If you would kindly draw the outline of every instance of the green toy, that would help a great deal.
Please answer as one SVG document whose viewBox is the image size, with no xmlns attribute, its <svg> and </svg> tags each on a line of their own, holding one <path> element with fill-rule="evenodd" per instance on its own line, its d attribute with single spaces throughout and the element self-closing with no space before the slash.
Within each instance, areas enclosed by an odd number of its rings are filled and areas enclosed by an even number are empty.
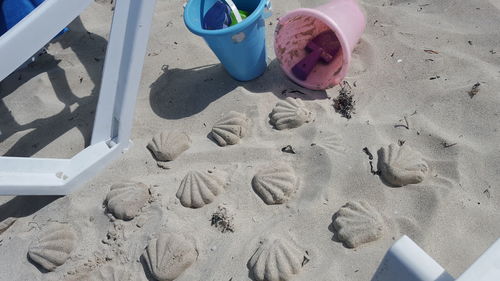
<svg viewBox="0 0 500 281">
<path fill-rule="evenodd" d="M 241 16 L 242 20 L 245 20 L 249 15 L 249 13 L 245 11 L 239 10 L 238 10 Z M 231 22 L 232 22 L 230 26 L 236 25 L 238 23 L 236 18 L 233 12 L 231 12 Z"/>
</svg>

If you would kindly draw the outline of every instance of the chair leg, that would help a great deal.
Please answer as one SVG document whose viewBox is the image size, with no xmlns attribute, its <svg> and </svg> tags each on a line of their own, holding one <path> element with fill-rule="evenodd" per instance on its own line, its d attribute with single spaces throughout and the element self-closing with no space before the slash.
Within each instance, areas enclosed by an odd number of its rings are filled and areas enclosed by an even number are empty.
<svg viewBox="0 0 500 281">
<path fill-rule="evenodd" d="M 102 83 L 92 138 L 91 145 L 70 159 L 47 159 L 16 157 L 0 157 L 0 195 L 65 195 L 96 175 L 108 164 L 119 156 L 129 145 L 136 99 L 149 36 L 150 27 L 154 10 L 155 0 L 118 0 L 115 9 L 102 79 Z M 0 38 L 0 54 L 12 47 L 12 54 L 21 42 L 28 42 L 25 35 L 19 31 L 30 30 L 31 25 L 45 26 L 54 19 L 58 19 L 57 15 L 47 18 L 39 19 L 41 15 L 51 15 L 56 12 L 63 13 L 67 10 L 72 15 L 81 9 L 80 5 L 87 4 L 91 0 L 47 0 L 41 9 L 12 31 Z M 9 66 L 18 66 L 23 55 L 30 54 L 31 50 L 21 50 Z M 4 72 L 0 71 L 0 78 L 9 70 L 16 69 L 11 67 Z M 39 44 L 47 34 L 38 38 Z M 56 31 L 63 27 L 58 25 Z"/>
<path fill-rule="evenodd" d="M 104 67 L 99 99 L 93 131 L 91 144 L 111 140 L 110 146 L 117 143 L 125 143 L 129 141 L 133 122 L 135 104 L 148 42 L 150 28 L 156 0 L 118 0 L 116 4 L 107 51 Z"/>
<path fill-rule="evenodd" d="M 450 275 L 435 261 L 429 256 L 409 238 L 407 236 L 403 236 L 388 251 L 371 281 L 452 281 L 455 279 Z"/>
<path fill-rule="evenodd" d="M 500 280 L 500 239 L 499 239 L 491 246 L 456 280 L 459 281 L 496 281 Z"/>
</svg>

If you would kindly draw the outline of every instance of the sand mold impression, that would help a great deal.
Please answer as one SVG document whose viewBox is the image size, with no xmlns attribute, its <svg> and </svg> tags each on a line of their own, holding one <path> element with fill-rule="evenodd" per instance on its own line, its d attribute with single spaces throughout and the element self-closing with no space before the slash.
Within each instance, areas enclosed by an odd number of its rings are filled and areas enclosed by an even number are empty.
<svg viewBox="0 0 500 281">
<path fill-rule="evenodd" d="M 289 97 L 284 100 L 280 100 L 273 109 L 270 115 L 270 122 L 275 128 L 279 130 L 296 128 L 299 127 L 305 123 L 310 121 L 311 116 L 311 112 L 307 110 L 302 100 Z"/>
<path fill-rule="evenodd" d="M 315 141 L 311 146 L 318 146 L 325 149 L 333 151 L 337 153 L 344 153 L 345 151 L 345 147 L 343 143 L 343 140 L 341 136 L 337 134 L 332 134 L 328 135 L 322 135 L 316 138 Z"/>
<path fill-rule="evenodd" d="M 159 281 L 170 281 L 175 279 L 179 276 L 197 260 L 198 253 L 193 242 L 189 240 L 184 236 L 179 234 L 161 233 L 157 239 L 152 239 L 149 243 L 143 256 L 152 275 Z"/>
<path fill-rule="evenodd" d="M 382 237 L 384 226 L 384 222 L 382 217 L 377 210 L 368 203 L 364 201 L 352 201 L 341 207 L 334 217 L 333 224 L 334 227 L 337 232 L 337 238 L 349 248 L 355 248 L 362 244 L 377 240 Z"/>
<path fill-rule="evenodd" d="M 187 134 L 179 132 L 161 132 L 153 137 L 153 139 L 148 143 L 147 147 L 153 154 L 157 160 L 162 161 L 172 161 L 178 157 L 183 152 L 190 148 L 191 143 L 191 139 Z"/>
<path fill-rule="evenodd" d="M 53 271 L 59 266 L 65 263 L 68 259 L 71 253 L 75 249 L 77 242 L 77 237 L 73 228 L 66 224 L 54 223 L 45 228 L 31 244 L 28 251 L 28 255 L 30 259 L 44 268 L 49 271 Z"/>
<path fill-rule="evenodd" d="M 182 180 L 176 195 L 184 207 L 193 208 L 200 208 L 214 201 L 218 195 L 224 192 L 226 184 L 226 179 L 218 173 L 217 174 L 213 171 L 190 171 Z"/>
<path fill-rule="evenodd" d="M 401 146 L 394 144 L 390 144 L 387 149 L 384 147 L 379 150 L 379 159 L 381 175 L 389 184 L 399 187 L 411 184 L 416 184 L 423 181 L 429 170 L 428 164 L 422 159 L 422 155 L 418 152 L 414 150 L 407 144 Z"/>
<path fill-rule="evenodd" d="M 253 255 L 248 262 L 248 267 L 254 280 L 257 281 L 286 281 L 291 279 L 294 275 L 299 274 L 302 268 L 310 259 L 306 251 L 300 248 L 294 241 L 278 236 L 272 236 L 263 241 L 262 243 Z"/>
<path fill-rule="evenodd" d="M 148 187 L 142 183 L 128 182 L 124 182 L 126 183 L 115 184 L 111 187 L 110 192 L 107 194 L 106 199 L 107 208 L 116 218 L 124 220 L 130 220 L 137 216 L 142 208 L 144 207 L 148 200 L 149 196 Z"/>
<path fill-rule="evenodd" d="M 235 111 L 231 111 L 221 119 L 215 123 L 211 131 L 211 135 L 218 144 L 223 147 L 229 145 L 233 145 L 239 143 L 242 138 L 248 135 L 250 127 L 250 119 L 244 114 Z"/>
<path fill-rule="evenodd" d="M 287 164 L 282 162 L 276 162 L 263 167 L 256 173 L 252 180 L 252 187 L 259 197 L 268 205 L 281 204 L 287 202 L 295 194 L 298 189 L 298 178 L 293 168 Z"/>
</svg>

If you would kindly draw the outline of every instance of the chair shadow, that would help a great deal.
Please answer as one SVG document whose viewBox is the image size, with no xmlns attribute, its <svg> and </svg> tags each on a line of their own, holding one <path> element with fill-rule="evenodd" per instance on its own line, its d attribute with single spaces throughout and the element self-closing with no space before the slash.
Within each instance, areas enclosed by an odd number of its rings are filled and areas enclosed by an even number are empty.
<svg viewBox="0 0 500 281">
<path fill-rule="evenodd" d="M 150 85 L 150 104 L 155 114 L 165 119 L 176 120 L 191 116 L 201 112 L 213 102 L 227 94 L 238 87 L 242 87 L 255 94 L 271 92 L 281 99 L 291 96 L 307 100 L 324 99 L 328 98 L 326 91 L 314 91 L 303 88 L 294 83 L 287 78 L 281 70 L 277 61 L 273 60 L 269 65 L 265 73 L 261 76 L 254 80 L 246 82 L 236 81 L 226 72 L 221 64 L 214 64 L 188 69 L 175 68 L 171 69 L 166 64 L 162 69 L 164 73 L 154 82 Z"/>
<path fill-rule="evenodd" d="M 21 137 L 3 156 L 10 156 L 27 157 L 32 156 L 46 146 L 73 128 L 77 128 L 84 139 L 85 147 L 89 145 L 91 136 L 98 97 L 98 90 L 100 86 L 102 68 L 107 44 L 107 40 L 86 30 L 79 17 L 69 25 L 70 31 L 56 38 L 51 42 L 59 42 L 63 48 L 70 48 L 77 56 L 95 86 L 89 96 L 81 97 L 76 96 L 71 90 L 65 70 L 60 65 L 60 60 L 45 52 L 37 55 L 37 59 L 26 67 L 15 71 L 1 82 L 0 95 L 1 99 L 13 93 L 26 82 L 42 73 L 47 73 L 57 98 L 65 106 L 60 112 L 50 117 L 37 119 L 29 123 L 21 125 L 17 122 L 4 101 L 0 99 L 0 143 L 18 132 L 30 129 L 33 130 Z M 76 110 L 69 110 L 76 104 Z"/>
<path fill-rule="evenodd" d="M 12 199 L 1 205 L 0 206 L 0 222 L 1 222 L 8 218 L 20 218 L 29 216 L 35 213 L 47 205 L 60 198 L 63 196 L 17 196 Z"/>
<path fill-rule="evenodd" d="M 78 17 L 69 25 L 70 31 L 56 38 L 51 42 L 59 42 L 63 48 L 71 48 L 83 65 L 90 78 L 95 86 L 89 96 L 80 98 L 73 93 L 70 87 L 66 73 L 60 65 L 60 60 L 49 54 L 43 52 L 37 55 L 35 62 L 30 64 L 26 67 L 15 71 L 0 83 L 0 144 L 15 133 L 29 129 L 33 130 L 22 137 L 2 156 L 30 157 L 62 135 L 73 128 L 77 128 L 84 137 L 86 147 L 90 141 L 101 79 L 101 75 L 107 42 L 104 38 L 88 32 Z M 57 99 L 64 104 L 64 109 L 52 116 L 45 118 L 40 118 L 26 124 L 19 124 L 16 120 L 3 99 L 14 92 L 26 82 L 42 73 L 47 73 Z M 16 196 L 0 206 L 0 222 L 10 217 L 17 218 L 29 216 L 56 200 L 61 196 Z M 71 111 L 70 106 L 74 107 L 75 103 L 77 106 L 75 110 Z"/>
</svg>

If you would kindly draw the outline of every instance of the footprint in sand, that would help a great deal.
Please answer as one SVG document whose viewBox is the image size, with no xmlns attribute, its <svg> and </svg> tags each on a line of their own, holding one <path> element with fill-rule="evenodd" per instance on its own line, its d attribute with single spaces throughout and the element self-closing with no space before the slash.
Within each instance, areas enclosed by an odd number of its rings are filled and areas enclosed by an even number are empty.
<svg viewBox="0 0 500 281">
<path fill-rule="evenodd" d="M 65 263 L 69 258 L 72 251 L 76 248 L 77 242 L 77 237 L 73 228 L 66 224 L 54 223 L 45 228 L 39 235 L 33 243 L 29 246 L 28 255 L 31 260 L 49 271 L 53 271 L 59 266 Z"/>
<path fill-rule="evenodd" d="M 252 278 L 256 281 L 284 281 L 291 280 L 293 276 L 299 274 L 302 268 L 310 259 L 306 251 L 302 249 L 293 241 L 279 236 L 271 236 L 262 242 L 259 247 L 250 259 L 247 265 L 251 273 Z"/>
</svg>

